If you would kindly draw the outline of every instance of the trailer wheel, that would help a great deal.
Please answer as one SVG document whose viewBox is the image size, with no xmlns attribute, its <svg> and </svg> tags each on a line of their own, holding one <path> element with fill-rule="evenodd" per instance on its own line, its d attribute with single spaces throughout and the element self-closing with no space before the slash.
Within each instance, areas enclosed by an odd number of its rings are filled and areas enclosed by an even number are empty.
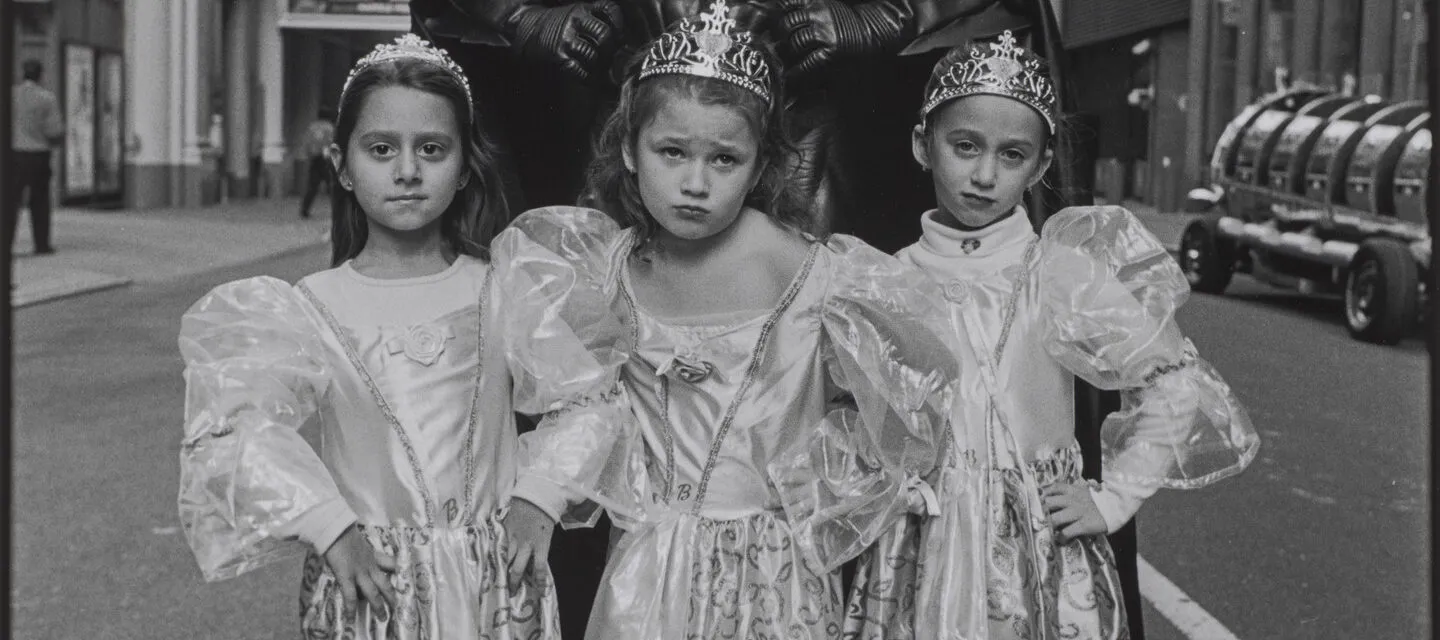
<svg viewBox="0 0 1440 640">
<path fill-rule="evenodd" d="M 1179 263 L 1190 284 L 1192 290 L 1210 294 L 1222 294 L 1230 282 L 1234 271 L 1233 249 L 1230 242 L 1218 234 L 1216 217 L 1209 217 L 1191 223 L 1183 232 L 1180 244 Z"/>
<path fill-rule="evenodd" d="M 1346 279 L 1345 296 L 1345 313 L 1351 336 L 1361 340 L 1383 344 L 1395 344 L 1407 336 L 1418 314 L 1418 268 L 1406 245 L 1391 239 L 1372 239 L 1363 243 L 1353 259 Z"/>
</svg>

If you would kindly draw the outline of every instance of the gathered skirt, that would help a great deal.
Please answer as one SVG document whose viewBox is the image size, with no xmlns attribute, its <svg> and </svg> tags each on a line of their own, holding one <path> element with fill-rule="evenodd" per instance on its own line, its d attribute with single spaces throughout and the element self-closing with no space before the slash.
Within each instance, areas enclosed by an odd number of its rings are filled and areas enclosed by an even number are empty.
<svg viewBox="0 0 1440 640">
<path fill-rule="evenodd" d="M 996 469 L 990 485 L 999 498 L 988 518 L 985 593 L 957 593 L 949 585 L 965 585 L 965 544 L 975 537 L 969 517 L 914 518 L 899 523 L 859 559 L 855 581 L 848 596 L 844 638 L 848 640 L 896 640 L 930 635 L 947 640 L 1127 640 L 1129 632 L 1113 553 L 1103 533 L 1062 542 L 1041 513 L 1025 507 L 1039 504 L 1039 495 L 1023 496 L 1027 484 L 1018 469 Z M 1081 482 L 1081 454 L 1077 444 L 1028 464 L 1037 493 L 1058 482 Z M 978 602 L 957 602 L 957 598 L 984 598 L 983 621 L 970 625 L 971 611 L 982 611 Z M 942 514 L 953 507 L 946 502 L 947 487 L 939 487 Z"/>
<path fill-rule="evenodd" d="M 506 535 L 497 517 L 480 526 L 447 529 L 392 526 L 361 526 L 361 531 L 371 546 L 395 557 L 397 567 L 390 580 L 398 603 L 393 611 L 374 611 L 360 599 L 356 611 L 346 611 L 338 582 L 322 558 L 313 552 L 307 557 L 303 572 L 300 599 L 302 637 L 311 640 L 448 640 L 452 638 L 495 640 L 559 640 L 560 632 L 553 583 L 537 584 L 531 572 L 522 577 L 520 584 L 511 584 L 508 573 Z"/>
<path fill-rule="evenodd" d="M 782 515 L 766 511 L 752 516 L 723 520 L 677 513 L 661 521 L 645 523 L 623 534 L 611 552 L 585 636 L 592 640 L 626 638 L 704 640 L 731 638 L 762 640 L 838 638 L 841 631 L 841 588 L 838 573 L 818 574 L 804 560 Z"/>
</svg>

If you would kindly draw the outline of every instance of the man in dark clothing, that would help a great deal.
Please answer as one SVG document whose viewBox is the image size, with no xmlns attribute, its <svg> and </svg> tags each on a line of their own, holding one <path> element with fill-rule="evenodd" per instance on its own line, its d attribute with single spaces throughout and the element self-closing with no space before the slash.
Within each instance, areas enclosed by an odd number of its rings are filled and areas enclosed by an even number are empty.
<svg viewBox="0 0 1440 640">
<path fill-rule="evenodd" d="M 35 254 L 49 254 L 55 251 L 50 241 L 51 221 L 51 149 L 64 143 L 64 124 L 55 94 L 39 84 L 44 69 L 37 60 L 26 60 L 22 67 L 23 81 L 13 88 L 13 126 L 11 146 L 14 161 L 8 201 L 4 203 L 6 242 L 12 245 L 16 236 L 20 206 L 27 190 Z"/>
</svg>

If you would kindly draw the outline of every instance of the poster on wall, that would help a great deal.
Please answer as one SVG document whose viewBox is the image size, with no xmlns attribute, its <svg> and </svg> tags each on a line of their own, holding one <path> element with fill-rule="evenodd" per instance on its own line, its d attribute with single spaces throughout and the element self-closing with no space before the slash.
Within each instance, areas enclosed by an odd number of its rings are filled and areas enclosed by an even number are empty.
<svg viewBox="0 0 1440 640">
<path fill-rule="evenodd" d="M 290 12 L 303 13 L 351 14 L 380 15 L 409 15 L 409 0 L 290 0 Z"/>
<path fill-rule="evenodd" d="M 95 63 L 94 48 L 81 45 L 66 45 L 64 49 L 65 69 L 64 95 L 65 117 L 64 183 L 66 196 L 72 197 L 89 195 L 94 192 L 95 180 Z"/>
<path fill-rule="evenodd" d="M 95 161 L 95 193 L 100 194 L 118 194 L 121 189 L 121 172 L 123 159 L 122 136 L 122 126 L 123 58 L 119 53 L 103 52 L 98 56 L 98 128 L 97 151 Z"/>
</svg>

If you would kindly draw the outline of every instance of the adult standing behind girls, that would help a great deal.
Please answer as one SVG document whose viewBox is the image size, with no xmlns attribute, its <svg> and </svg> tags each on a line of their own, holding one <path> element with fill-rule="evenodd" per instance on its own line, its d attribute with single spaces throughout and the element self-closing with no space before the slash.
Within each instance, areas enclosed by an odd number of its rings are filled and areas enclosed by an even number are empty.
<svg viewBox="0 0 1440 640">
<path fill-rule="evenodd" d="M 494 172 L 492 148 L 475 132 L 469 82 L 447 56 L 412 35 L 361 58 L 345 83 L 331 158 L 340 184 L 333 197 L 333 268 L 303 278 L 297 286 L 265 276 L 216 287 L 184 314 L 180 337 L 187 391 L 179 502 L 184 530 L 206 579 L 229 578 L 291 554 L 307 552 L 300 601 L 302 635 L 308 638 L 559 638 L 554 595 L 543 561 L 533 562 L 528 541 L 549 532 L 523 529 L 535 480 L 518 479 L 518 468 L 549 464 L 517 440 L 513 411 L 549 414 L 544 423 L 553 431 L 578 423 L 622 424 L 608 394 L 618 361 L 608 355 L 606 322 L 581 303 L 579 313 L 566 303 L 574 293 L 509 255 L 519 238 L 502 234 L 493 257 L 486 246 L 504 226 L 508 213 Z M 322 440 L 317 453 L 297 431 L 317 422 Z M 567 318 L 593 340 L 588 350 L 571 331 Z"/>
<path fill-rule="evenodd" d="M 922 240 L 900 252 L 901 260 L 919 267 L 944 286 L 954 335 L 964 346 L 961 358 L 978 358 L 980 367 L 961 376 L 951 417 L 957 436 L 933 481 L 940 500 L 940 516 L 927 519 L 917 547 L 894 540 L 861 563 L 852 626 L 883 630 L 910 629 L 919 638 L 1118 639 L 1129 638 L 1115 562 L 1105 535 L 1122 527 L 1158 488 L 1194 489 L 1210 485 L 1245 469 L 1257 453 L 1260 439 L 1235 394 L 1178 328 L 1173 315 L 1189 294 L 1188 282 L 1158 240 L 1130 212 L 1118 207 L 1071 207 L 1052 216 L 1037 236 L 1020 201 L 1054 160 L 1054 140 L 1063 122 L 1044 62 L 1005 32 L 998 41 L 957 48 L 935 65 L 912 139 L 914 158 L 932 175 L 938 208 L 922 215 Z M 1075 430 L 1074 376 L 1103 389 L 1121 391 L 1122 408 L 1107 418 L 1102 429 L 1103 482 L 1084 482 Z M 897 610 L 883 585 L 917 580 L 895 570 L 913 567 L 917 552 L 919 565 L 915 611 Z M 976 475 L 988 478 L 987 498 L 978 510 L 970 492 Z M 988 540 L 989 555 L 975 555 L 975 539 Z"/>
<path fill-rule="evenodd" d="M 945 411 L 945 391 L 958 366 L 940 332 L 940 293 L 922 274 L 852 238 L 837 236 L 821 241 L 804 233 L 804 210 L 787 193 L 788 146 L 784 142 L 782 85 L 777 60 L 734 23 L 724 2 L 714 2 L 699 21 L 684 21 L 651 44 L 629 70 L 618 106 L 601 137 L 590 179 L 607 212 L 557 207 L 526 213 L 513 226 L 540 239 L 605 292 L 632 332 L 622 379 L 634 406 L 636 425 L 625 461 L 602 451 L 594 464 L 624 470 L 596 495 L 620 530 L 586 631 L 589 638 L 839 637 L 843 613 L 838 568 L 895 521 L 927 504 L 921 476 L 931 470 Z M 576 489 L 556 474 L 557 489 Z"/>
</svg>

